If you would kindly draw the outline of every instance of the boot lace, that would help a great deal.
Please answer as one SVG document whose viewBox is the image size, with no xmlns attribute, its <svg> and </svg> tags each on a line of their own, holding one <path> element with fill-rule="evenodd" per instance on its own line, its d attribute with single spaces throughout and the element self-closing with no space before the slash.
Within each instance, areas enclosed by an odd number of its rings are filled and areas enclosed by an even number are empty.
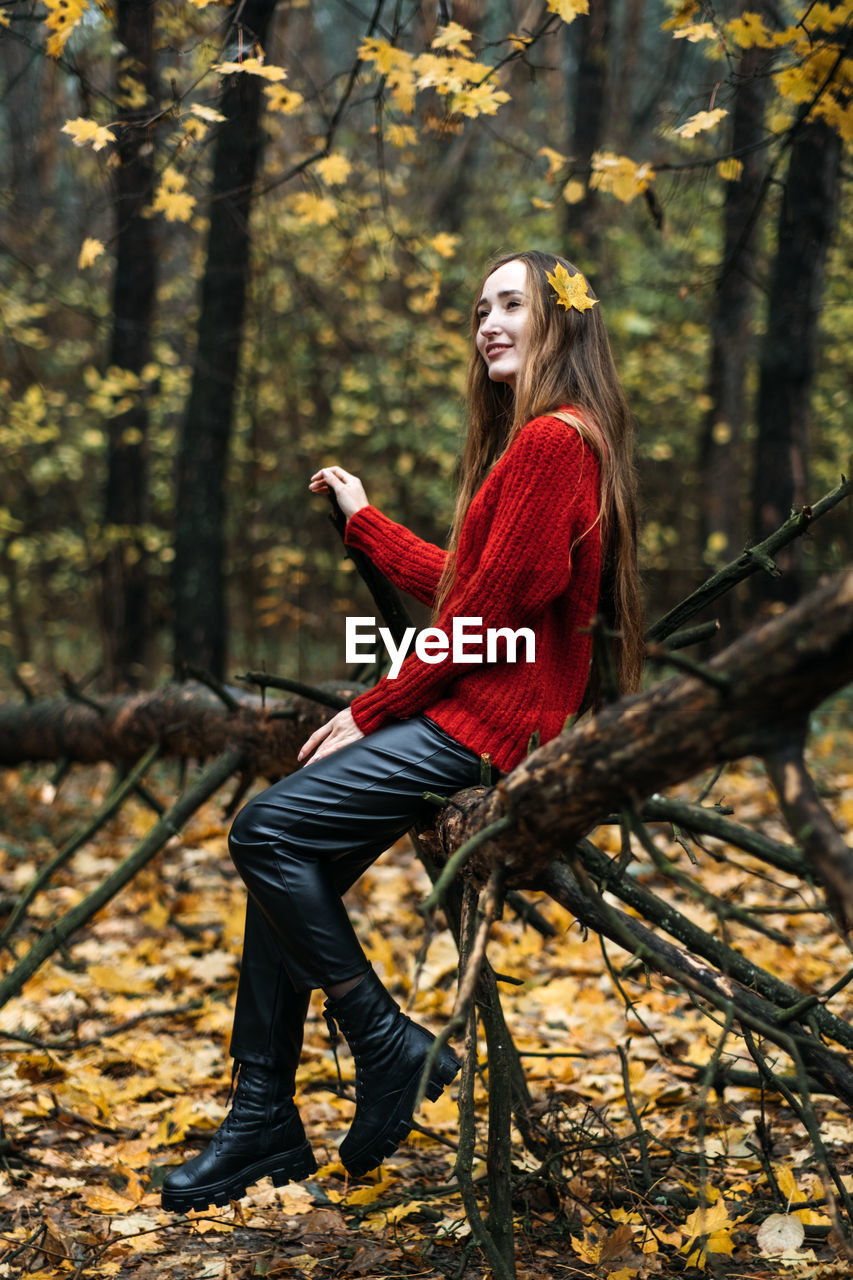
<svg viewBox="0 0 853 1280">
<path fill-rule="evenodd" d="M 345 1089 L 341 1071 L 338 1053 L 338 1044 L 340 1037 L 338 1025 L 334 1016 L 328 1009 L 324 1009 L 323 1014 L 327 1027 L 330 1042 L 334 1058 L 337 1073 L 339 1090 L 343 1096 Z M 358 1073 L 356 1069 L 356 1099 L 359 1099 L 358 1080 Z"/>
</svg>

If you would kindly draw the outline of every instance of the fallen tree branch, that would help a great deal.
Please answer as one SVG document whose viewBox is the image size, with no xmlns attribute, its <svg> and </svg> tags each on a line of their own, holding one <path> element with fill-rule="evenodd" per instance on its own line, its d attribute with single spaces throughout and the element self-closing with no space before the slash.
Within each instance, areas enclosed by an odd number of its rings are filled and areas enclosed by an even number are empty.
<svg viewBox="0 0 853 1280">
<path fill-rule="evenodd" d="M 795 839 L 800 844 L 818 879 L 825 888 L 829 904 L 846 934 L 853 926 L 853 850 L 847 845 L 818 795 L 803 758 L 804 734 L 798 734 L 765 758 L 765 764 L 787 823 Z"/>
<path fill-rule="evenodd" d="M 853 1065 L 849 1056 L 834 1052 L 806 1030 L 797 1033 L 788 1025 L 779 1025 L 775 1006 L 761 996 L 664 939 L 638 921 L 606 903 L 599 895 L 587 891 L 567 866 L 554 861 L 540 877 L 539 886 L 575 916 L 583 925 L 612 940 L 628 952 L 726 1014 L 731 1009 L 739 1025 L 755 1030 L 790 1054 L 795 1049 L 807 1071 L 822 1087 L 849 1106 L 853 1106 Z"/>
<path fill-rule="evenodd" d="M 659 684 L 646 693 L 615 703 L 534 751 L 488 793 L 462 792 L 436 816 L 434 839 L 444 861 L 485 827 L 511 816 L 513 825 L 471 852 L 468 872 L 484 883 L 495 860 L 507 867 L 509 887 L 530 886 L 562 850 L 572 846 L 617 806 L 632 807 L 659 790 L 682 782 L 718 762 L 767 752 L 821 700 L 853 679 L 853 568 L 777 618 L 753 630 L 711 660 L 709 665 L 729 675 L 732 688 L 726 695 L 696 677 L 678 677 Z M 845 888 L 853 904 L 853 882 Z"/>
<path fill-rule="evenodd" d="M 0 704 L 0 767 L 62 758 L 81 764 L 107 760 L 131 766 L 157 744 L 164 756 L 203 760 L 216 756 L 231 746 L 239 750 L 251 776 L 278 777 L 298 769 L 297 752 L 305 740 L 329 715 L 312 699 L 297 696 L 270 701 L 266 707 L 258 695 L 231 689 L 234 707 L 225 706 L 220 695 L 199 682 L 167 684 L 153 691 L 106 699 L 98 708 L 61 698 L 39 700 L 23 704 Z M 359 690 L 345 681 L 329 684 L 325 690 L 345 706 Z"/>
<path fill-rule="evenodd" d="M 762 996 L 778 1008 L 777 1021 L 783 1023 L 789 1019 L 785 1016 L 796 1009 L 802 1015 L 803 992 L 778 978 L 711 934 L 632 877 L 626 875 L 616 880 L 612 874 L 616 863 L 587 839 L 576 845 L 576 856 L 602 892 L 604 888 L 642 916 L 646 922 L 665 931 L 693 953 L 709 961 L 724 975 L 735 979 L 742 985 Z M 829 993 L 809 1002 L 809 1013 L 820 1033 L 853 1051 L 853 1027 L 843 1019 L 831 1013 L 824 1005 Z"/>
<path fill-rule="evenodd" d="M 28 907 L 41 888 L 48 882 L 55 872 L 63 865 L 106 824 L 121 807 L 130 794 L 136 790 L 142 779 L 159 754 L 159 746 L 155 745 L 146 754 L 131 773 L 112 791 L 102 807 L 86 827 L 62 847 L 45 865 L 40 868 L 16 901 L 10 916 L 0 933 L 0 948 L 5 945 L 26 913 Z"/>
<path fill-rule="evenodd" d="M 124 861 L 94 890 L 44 933 L 23 957 L 0 981 L 0 1008 L 17 993 L 42 964 L 71 937 L 73 933 L 89 920 L 156 855 L 169 839 L 178 834 L 191 815 L 218 790 L 242 765 L 242 758 L 238 750 L 229 748 L 201 774 L 192 787 L 179 798 L 164 817 L 159 820 Z"/>
<path fill-rule="evenodd" d="M 813 522 L 832 509 L 853 492 L 853 481 L 842 475 L 840 484 L 812 506 L 805 506 L 792 513 L 788 520 L 763 541 L 748 548 L 738 557 L 723 567 L 648 629 L 645 637 L 650 641 L 662 641 L 684 626 L 686 622 L 741 581 L 762 569 L 778 576 L 779 572 L 771 559 L 779 550 L 804 534 Z"/>
</svg>

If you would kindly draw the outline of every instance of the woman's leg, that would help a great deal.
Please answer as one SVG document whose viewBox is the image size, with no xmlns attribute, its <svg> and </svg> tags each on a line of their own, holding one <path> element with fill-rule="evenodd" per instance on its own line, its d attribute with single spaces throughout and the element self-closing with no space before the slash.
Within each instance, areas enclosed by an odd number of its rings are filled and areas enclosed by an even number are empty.
<svg viewBox="0 0 853 1280">
<path fill-rule="evenodd" d="M 450 794 L 479 780 L 479 759 L 422 716 L 374 734 L 283 780 L 246 806 L 235 822 L 229 845 L 250 895 L 231 1051 L 241 1066 L 234 1108 L 208 1150 L 165 1180 L 164 1206 L 178 1209 L 216 1202 L 226 1181 L 229 1198 L 242 1195 L 250 1183 L 270 1172 L 277 1183 L 308 1174 L 301 1142 L 284 1151 L 281 1141 L 294 1142 L 294 1125 L 276 1132 L 254 1095 L 267 1079 L 267 1094 L 292 1108 L 293 1081 L 310 987 L 322 986 L 330 997 L 327 1016 L 339 1022 L 355 1052 L 360 1099 L 349 1143 L 351 1172 L 364 1171 L 393 1150 L 411 1126 L 411 1109 L 431 1035 L 405 1018 L 371 971 L 341 901 L 341 896 L 376 857 L 429 809 L 423 791 Z M 447 1050 L 427 1085 L 433 1098 L 456 1071 L 455 1058 Z M 236 1112 L 245 1113 L 250 1133 L 241 1125 L 234 1141 L 227 1132 Z M 276 1168 L 259 1168 L 258 1147 L 265 1148 L 265 1162 Z M 272 1132 L 279 1151 L 268 1151 Z"/>
<path fill-rule="evenodd" d="M 426 791 L 447 795 L 479 781 L 479 758 L 422 716 L 386 727 L 294 773 L 259 795 L 236 816 L 229 842 L 233 860 L 279 944 L 282 957 L 295 987 L 334 989 L 364 974 L 369 966 L 341 899 L 352 865 L 360 871 L 431 809 L 423 797 Z"/>
</svg>

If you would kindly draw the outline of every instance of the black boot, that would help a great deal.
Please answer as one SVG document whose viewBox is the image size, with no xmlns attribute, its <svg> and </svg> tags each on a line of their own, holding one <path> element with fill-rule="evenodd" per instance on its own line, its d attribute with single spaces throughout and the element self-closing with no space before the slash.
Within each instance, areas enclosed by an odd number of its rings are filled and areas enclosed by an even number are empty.
<svg viewBox="0 0 853 1280">
<path fill-rule="evenodd" d="M 276 1186 L 308 1177 L 317 1166 L 293 1100 L 293 1081 L 267 1068 L 251 1064 L 240 1064 L 231 1110 L 205 1150 L 182 1166 L 169 1173 L 162 1186 L 162 1207 L 173 1212 L 204 1209 L 211 1205 L 221 1206 L 244 1195 L 248 1187 L 268 1175 Z"/>
<path fill-rule="evenodd" d="M 336 1023 L 344 1034 L 354 1058 L 356 1073 L 356 1113 L 350 1130 L 340 1146 L 341 1161 L 352 1176 L 361 1176 L 390 1156 L 412 1128 L 414 1106 L 428 1051 L 435 1037 L 403 1014 L 371 969 L 359 984 L 341 997 L 325 1001 L 325 1016 L 332 1032 Z M 430 1070 L 425 1092 L 429 1100 L 436 1100 L 458 1072 L 461 1064 L 451 1049 L 444 1045 Z"/>
</svg>

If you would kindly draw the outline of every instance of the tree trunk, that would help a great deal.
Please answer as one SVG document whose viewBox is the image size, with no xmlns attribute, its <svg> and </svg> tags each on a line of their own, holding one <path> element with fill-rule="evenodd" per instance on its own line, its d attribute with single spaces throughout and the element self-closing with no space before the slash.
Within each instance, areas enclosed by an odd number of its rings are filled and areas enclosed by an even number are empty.
<svg viewBox="0 0 853 1280">
<path fill-rule="evenodd" d="M 251 208 L 255 178 L 262 147 L 261 113 L 263 80 L 255 75 L 235 74 L 225 78 L 219 109 L 226 118 L 218 132 L 214 160 L 205 273 L 202 286 L 198 342 L 191 389 L 180 439 L 177 470 L 174 587 L 174 658 L 177 669 L 190 662 L 221 678 L 226 660 L 225 544 L 225 483 L 249 269 Z M 250 54 L 255 41 L 262 45 L 276 6 L 273 0 L 252 0 L 234 5 L 235 38 L 240 47 L 231 51 L 234 60 Z"/>
<path fill-rule="evenodd" d="M 643 35 L 646 13 L 646 0 L 625 0 L 620 14 L 618 40 L 618 56 L 613 67 L 612 87 L 610 97 L 610 119 L 609 136 L 618 151 L 630 148 L 632 140 L 632 108 L 637 77 L 638 65 L 642 68 L 644 55 L 643 48 Z"/>
<path fill-rule="evenodd" d="M 572 87 L 571 101 L 573 128 L 570 146 L 573 170 L 587 186 L 586 194 L 580 203 L 567 206 L 566 232 L 571 255 L 576 255 L 591 267 L 598 260 L 599 242 L 598 193 L 588 186 L 593 154 L 601 148 L 607 125 L 611 0 L 590 0 L 588 17 L 581 16 L 572 27 L 568 39 L 576 38 L 577 68 Z"/>
<path fill-rule="evenodd" d="M 810 397 L 815 368 L 818 327 L 826 257 L 836 222 L 842 146 L 839 135 L 823 121 L 808 121 L 799 130 L 794 140 L 780 206 L 777 247 L 771 280 L 766 330 L 761 352 L 753 499 L 753 533 L 759 538 L 785 518 L 793 505 L 802 500 L 807 476 L 807 429 Z M 802 591 L 802 551 L 793 547 L 779 560 L 785 576 L 776 581 L 761 577 L 753 582 L 754 597 L 758 603 L 795 599 Z"/>
<path fill-rule="evenodd" d="M 162 755 L 204 760 L 232 745 L 239 747 L 249 767 L 258 775 L 279 776 L 299 768 L 295 755 L 304 741 L 329 715 L 317 702 L 297 696 L 273 700 L 263 707 L 260 695 L 224 689 L 224 697 L 192 680 L 184 684 L 168 684 L 154 691 L 110 698 L 99 704 L 65 699 L 48 699 L 22 704 L 0 704 L 0 766 L 16 765 L 24 761 L 55 760 L 89 763 L 107 760 L 128 766 L 141 758 L 152 745 L 162 742 Z M 347 702 L 359 691 L 346 682 L 324 686 Z"/>
<path fill-rule="evenodd" d="M 500 833 L 474 850 L 468 865 L 484 884 L 495 861 L 506 868 L 511 886 L 535 885 L 537 875 L 615 807 L 634 805 L 658 790 L 675 785 L 718 762 L 773 751 L 782 735 L 801 726 L 814 705 L 853 679 L 853 568 L 770 622 L 750 632 L 710 661 L 704 678 L 693 675 L 663 682 L 641 695 L 616 703 L 535 751 L 485 796 L 462 792 L 439 816 L 435 832 L 446 856 L 496 821 L 502 823 Z"/>
<path fill-rule="evenodd" d="M 487 874 L 492 860 L 499 857 L 516 885 L 535 882 L 536 875 L 616 806 L 635 803 L 720 761 L 774 750 L 780 733 L 799 726 L 821 700 L 853 679 L 853 573 L 852 569 L 781 616 L 747 634 L 713 659 L 702 675 L 667 680 L 641 695 L 615 703 L 538 749 L 484 796 L 464 792 L 440 816 L 427 846 L 434 853 L 439 840 L 443 858 L 496 819 L 505 820 L 507 830 L 475 853 L 479 874 Z M 230 707 L 212 691 L 191 684 L 109 701 L 100 707 L 61 700 L 0 706 L 0 766 L 59 757 L 88 763 L 106 758 L 130 763 L 159 741 L 165 754 L 204 757 L 238 745 L 257 773 L 281 775 L 296 768 L 295 750 L 324 717 L 316 704 L 300 697 L 261 707 L 258 699 L 243 695 Z"/>
<path fill-rule="evenodd" d="M 741 478 L 744 474 L 743 435 L 746 372 L 750 360 L 755 266 L 755 243 L 761 194 L 762 154 L 757 145 L 761 142 L 768 80 L 759 73 L 768 56 L 765 50 L 754 48 L 744 52 L 739 69 L 739 86 L 735 100 L 731 147 L 744 166 L 738 180 L 726 183 L 723 259 L 717 276 L 714 308 L 711 325 L 712 346 L 708 393 L 712 404 L 705 420 L 700 450 L 703 549 L 711 562 L 735 556 L 744 524 L 739 503 L 746 495 Z M 737 625 L 737 597 L 730 593 L 718 605 L 724 635 L 732 635 Z"/>
<path fill-rule="evenodd" d="M 115 33 L 122 48 L 117 65 L 117 97 L 120 107 L 115 198 L 117 242 L 113 298 L 113 328 L 109 358 L 110 365 L 138 376 L 151 360 L 151 325 L 156 293 L 157 260 L 153 221 L 144 215 L 153 191 L 154 150 L 149 123 L 157 96 L 153 56 L 154 0 L 117 0 Z M 105 682 L 110 686 L 139 684 L 144 671 L 150 631 L 147 568 L 143 531 L 149 512 L 147 473 L 148 415 L 145 390 L 138 388 L 128 392 L 133 404 L 110 421 L 104 513 L 106 548 L 102 569 L 102 604 Z M 145 101 L 135 105 L 127 81 L 145 86 Z"/>
</svg>

